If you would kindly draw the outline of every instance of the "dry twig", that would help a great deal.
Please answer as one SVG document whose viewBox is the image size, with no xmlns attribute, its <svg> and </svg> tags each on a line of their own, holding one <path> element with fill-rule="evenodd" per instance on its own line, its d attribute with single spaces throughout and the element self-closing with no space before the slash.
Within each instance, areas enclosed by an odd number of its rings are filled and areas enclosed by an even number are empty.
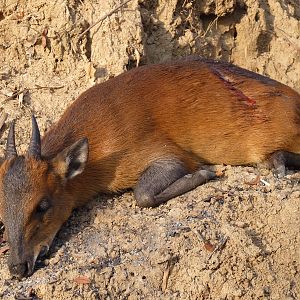
<svg viewBox="0 0 300 300">
<path fill-rule="evenodd" d="M 166 268 L 163 274 L 162 285 L 161 290 L 162 288 L 162 290 L 164 293 L 167 288 L 168 281 L 170 274 L 171 270 L 170 259 L 167 264 Z"/>
<path fill-rule="evenodd" d="M 65 86 L 55 86 L 57 87 L 53 86 L 50 87 L 46 86 L 41 86 L 36 84 L 35 86 L 37 87 L 33 88 L 34 89 L 44 89 L 55 90 L 63 88 Z"/>
<path fill-rule="evenodd" d="M 204 237 L 202 236 L 198 230 L 193 228 L 189 227 L 194 234 L 195 234 L 199 241 L 204 243 L 205 241 Z"/>
<path fill-rule="evenodd" d="M 284 38 L 286 40 L 298 51 L 300 51 L 300 41 L 297 39 L 292 37 L 286 32 L 282 29 L 276 26 L 274 27 L 279 30 Z"/>
<path fill-rule="evenodd" d="M 228 236 L 224 236 L 220 242 L 210 254 L 207 259 L 207 260 L 211 260 L 209 259 L 218 251 L 222 249 L 223 249 L 223 248 L 228 240 L 229 238 Z"/>
<path fill-rule="evenodd" d="M 95 26 L 113 14 L 132 0 L 128 0 L 126 1 L 115 8 L 103 16 L 94 23 L 91 25 L 79 35 L 78 39 L 80 40 L 84 34 L 94 27 Z"/>
<path fill-rule="evenodd" d="M 8 101 L 20 96 L 21 96 L 22 100 L 23 100 L 24 95 L 28 92 L 31 91 L 43 89 L 49 89 L 51 91 L 63 88 L 65 86 L 41 86 L 36 84 L 35 87 L 31 88 L 25 88 L 15 92 L 10 96 L 5 99 L 5 101 Z M 20 98 L 18 99 L 19 103 L 23 101 L 20 101 Z"/>
<path fill-rule="evenodd" d="M 206 30 L 202 36 L 202 38 L 206 37 L 206 36 L 213 26 L 216 24 L 216 28 L 217 26 L 217 24 L 219 17 L 218 15 L 208 26 Z"/>
<path fill-rule="evenodd" d="M 166 292 L 165 291 L 167 288 L 168 284 L 168 280 L 175 264 L 178 260 L 178 257 L 174 257 L 172 256 L 167 262 L 167 264 L 163 274 L 162 282 L 161 287 L 162 292 Z"/>
<path fill-rule="evenodd" d="M 17 97 L 21 94 L 23 93 L 23 94 L 27 93 L 27 89 L 23 89 L 18 91 L 17 91 L 12 94 L 12 95 L 5 99 L 5 101 L 11 100 Z"/>
</svg>

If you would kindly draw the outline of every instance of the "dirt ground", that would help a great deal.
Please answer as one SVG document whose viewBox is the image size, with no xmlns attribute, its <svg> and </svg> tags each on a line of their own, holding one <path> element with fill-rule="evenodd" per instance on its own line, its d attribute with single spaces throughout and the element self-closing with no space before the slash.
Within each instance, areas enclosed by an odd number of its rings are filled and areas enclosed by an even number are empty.
<svg viewBox="0 0 300 300">
<path fill-rule="evenodd" d="M 131 192 L 114 197 L 100 196 L 81 209 L 77 210 L 58 235 L 48 258 L 38 264 L 38 270 L 30 277 L 19 281 L 10 277 L 6 263 L 6 254 L 0 254 L 0 299 L 287 299 L 300 299 L 300 190 L 299 185 L 300 173 L 289 171 L 286 177 L 278 180 L 271 171 L 249 167 L 234 167 L 226 166 L 224 177 L 204 185 L 155 209 L 141 209 L 136 206 Z M 17 119 L 17 144 L 19 152 L 26 152 L 31 129 L 30 120 L 31 112 L 35 113 L 42 132 L 58 119 L 66 107 L 83 91 L 95 84 L 140 65 L 168 60 L 192 54 L 228 61 L 278 80 L 300 91 L 300 6 L 298 0 L 167 0 L 132 0 L 89 30 L 90 26 L 123 2 L 116 0 L 58 0 L 54 1 L 36 0 L 0 0 L 0 106 L 9 115 L 8 120 Z M 2 157 L 7 133 L 5 129 L 0 143 Z M 258 173 L 261 180 L 255 180 Z M 2 242 L 0 249 L 6 246 Z"/>
</svg>

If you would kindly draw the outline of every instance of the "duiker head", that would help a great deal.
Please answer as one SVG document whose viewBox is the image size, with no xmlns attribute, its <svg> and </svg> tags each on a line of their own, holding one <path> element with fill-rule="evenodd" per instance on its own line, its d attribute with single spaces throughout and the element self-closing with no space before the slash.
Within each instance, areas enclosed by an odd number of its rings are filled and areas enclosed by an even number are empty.
<svg viewBox="0 0 300 300">
<path fill-rule="evenodd" d="M 6 234 L 10 248 L 10 252 L 8 260 L 8 264 L 11 274 L 15 276 L 20 277 L 31 275 L 33 271 L 37 257 L 47 252 L 58 230 L 70 215 L 74 206 L 72 202 L 72 197 L 67 191 L 66 186 L 70 180 L 82 172 L 87 161 L 88 155 L 88 143 L 86 138 L 81 139 L 57 154 L 54 158 L 48 159 L 44 158 L 41 153 L 41 143 L 39 130 L 35 119 L 33 115 L 32 120 L 32 136 L 27 154 L 23 156 L 18 156 L 15 145 L 14 128 L 14 123 L 12 123 L 8 135 L 6 151 L 6 158 L 1 167 L 0 172 L 0 217 L 5 226 Z"/>
</svg>

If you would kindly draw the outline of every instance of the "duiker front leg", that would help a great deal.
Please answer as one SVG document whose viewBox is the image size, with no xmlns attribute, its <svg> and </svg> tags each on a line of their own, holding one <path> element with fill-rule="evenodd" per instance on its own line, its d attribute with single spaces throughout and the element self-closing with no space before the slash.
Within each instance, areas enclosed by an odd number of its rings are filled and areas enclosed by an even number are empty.
<svg viewBox="0 0 300 300">
<path fill-rule="evenodd" d="M 134 190 L 134 194 L 138 205 L 141 207 L 154 207 L 166 202 L 170 199 L 185 193 L 206 182 L 216 177 L 215 172 L 204 170 L 198 170 L 191 174 L 189 174 L 183 163 L 176 159 L 166 159 L 157 161 L 147 168 L 141 176 Z"/>
</svg>

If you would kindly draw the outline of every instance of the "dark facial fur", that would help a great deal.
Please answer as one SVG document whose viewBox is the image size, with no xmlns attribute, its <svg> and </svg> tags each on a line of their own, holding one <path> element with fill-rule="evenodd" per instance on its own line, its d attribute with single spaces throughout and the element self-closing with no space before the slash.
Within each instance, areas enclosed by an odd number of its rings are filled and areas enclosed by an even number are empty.
<svg viewBox="0 0 300 300">
<path fill-rule="evenodd" d="M 68 200 L 70 195 L 67 191 L 65 194 L 65 186 L 68 180 L 80 174 L 84 168 L 88 155 L 88 146 L 86 138 L 80 140 L 64 150 L 53 160 L 49 160 L 33 157 L 30 155 L 14 157 L 5 161 L 1 167 L 0 171 L 2 180 L 0 184 L 0 212 L 5 226 L 10 248 L 10 255 L 8 261 L 9 268 L 12 275 L 19 277 L 30 275 L 33 271 L 36 260 L 39 254 L 49 248 L 55 235 L 62 225 L 70 215 L 73 208 L 72 202 Z"/>
<path fill-rule="evenodd" d="M 13 159 L 8 169 L 3 178 L 4 215 L 3 218 L 4 219 L 10 245 L 11 245 L 10 249 L 9 266 L 20 264 L 26 260 L 26 253 L 24 253 L 24 235 L 25 219 L 24 210 L 26 195 L 32 186 L 27 170 L 24 157 L 18 157 Z"/>
</svg>

